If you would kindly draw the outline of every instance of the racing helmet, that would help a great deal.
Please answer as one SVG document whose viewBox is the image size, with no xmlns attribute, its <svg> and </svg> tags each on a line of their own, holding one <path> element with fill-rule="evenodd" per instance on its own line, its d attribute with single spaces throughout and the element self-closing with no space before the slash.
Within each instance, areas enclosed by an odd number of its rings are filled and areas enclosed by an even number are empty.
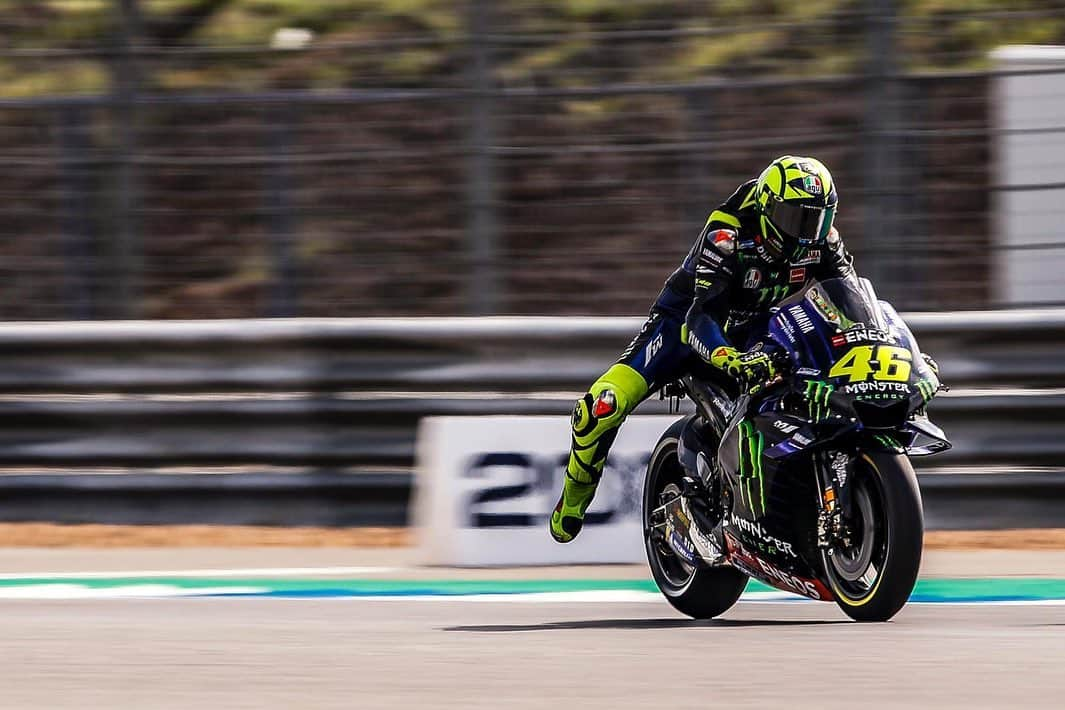
<svg viewBox="0 0 1065 710">
<path fill-rule="evenodd" d="M 831 174 L 821 162 L 813 158 L 788 155 L 775 159 L 759 176 L 756 187 L 756 196 L 762 233 L 767 242 L 789 259 L 803 248 L 823 244 L 833 225 L 837 204 L 837 195 Z"/>
</svg>

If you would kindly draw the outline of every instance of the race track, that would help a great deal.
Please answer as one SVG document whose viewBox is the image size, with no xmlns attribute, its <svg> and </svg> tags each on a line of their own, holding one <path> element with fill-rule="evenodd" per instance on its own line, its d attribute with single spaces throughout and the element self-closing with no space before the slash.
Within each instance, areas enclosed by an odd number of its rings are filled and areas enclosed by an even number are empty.
<svg viewBox="0 0 1065 710">
<path fill-rule="evenodd" d="M 1065 686 L 1065 606 L 913 606 L 893 623 L 873 626 L 849 623 L 831 606 L 812 603 L 742 603 L 722 620 L 703 623 L 678 618 L 662 603 L 517 603 L 371 600 L 174 599 L 3 603 L 0 676 L 3 707 L 151 707 L 536 708 L 700 707 L 743 706 L 780 707 L 1055 707 Z"/>
<path fill-rule="evenodd" d="M 485 582 L 471 583 L 469 570 L 433 571 L 441 596 L 431 596 L 429 583 L 402 581 L 403 573 L 366 567 L 363 571 L 286 572 L 288 582 L 247 581 L 268 570 L 220 570 L 210 579 L 175 581 L 168 572 L 144 572 L 141 579 L 101 579 L 89 570 L 74 578 L 3 579 L 0 588 L 0 707 L 214 708 L 546 708 L 711 707 L 924 707 L 948 708 L 1059 707 L 1065 683 L 1065 605 L 1053 599 L 1003 603 L 989 596 L 982 602 L 912 604 L 889 624 L 861 625 L 849 621 L 833 605 L 813 602 L 743 601 L 719 621 L 695 622 L 682 618 L 633 580 L 616 582 L 631 589 L 550 593 L 482 594 Z M 1061 586 L 1029 579 L 1031 588 L 1060 593 Z M 281 599 L 248 590 L 274 584 Z M 1020 589 L 1018 579 L 1002 578 L 997 589 Z M 523 577 L 562 576 L 559 570 L 523 573 Z M 929 581 L 921 594 L 933 599 L 939 586 Z M 167 594 L 189 592 L 208 596 L 177 599 Z"/>
</svg>

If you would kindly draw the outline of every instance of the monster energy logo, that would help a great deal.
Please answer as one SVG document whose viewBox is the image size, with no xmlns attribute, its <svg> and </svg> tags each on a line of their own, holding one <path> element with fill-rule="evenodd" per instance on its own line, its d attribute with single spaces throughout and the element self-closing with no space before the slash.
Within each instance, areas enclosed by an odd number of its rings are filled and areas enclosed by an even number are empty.
<svg viewBox="0 0 1065 710">
<path fill-rule="evenodd" d="M 891 437 L 886 435 L 876 435 L 874 438 L 878 443 L 886 448 L 896 451 L 902 448 L 898 441 Z"/>
<path fill-rule="evenodd" d="M 804 395 L 808 401 L 810 416 L 812 420 L 819 421 L 827 416 L 829 411 L 829 400 L 834 388 L 831 384 L 821 381 L 809 380 L 807 383 Z"/>
<path fill-rule="evenodd" d="M 764 449 L 764 437 L 750 421 L 742 420 L 739 426 L 739 459 L 740 489 L 741 497 L 756 518 L 765 513 L 765 500 L 764 481 L 762 465 L 762 456 Z"/>
<path fill-rule="evenodd" d="M 924 401 L 927 402 L 931 400 L 935 394 L 937 389 L 929 379 L 923 379 L 915 383 Z"/>
<path fill-rule="evenodd" d="M 763 305 L 767 303 L 774 303 L 787 295 L 789 288 L 787 285 L 779 285 L 777 286 L 760 289 L 757 305 Z"/>
</svg>

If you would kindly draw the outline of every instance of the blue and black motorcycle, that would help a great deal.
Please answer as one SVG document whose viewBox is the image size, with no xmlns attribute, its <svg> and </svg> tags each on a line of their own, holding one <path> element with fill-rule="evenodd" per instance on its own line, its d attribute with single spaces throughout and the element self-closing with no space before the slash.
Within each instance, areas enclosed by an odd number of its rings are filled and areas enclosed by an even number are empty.
<svg viewBox="0 0 1065 710">
<path fill-rule="evenodd" d="M 836 602 L 847 615 L 858 621 L 887 621 L 903 607 L 913 590 L 922 556 L 923 522 L 921 495 L 909 457 L 935 454 L 951 447 L 942 430 L 929 420 L 925 408 L 941 387 L 937 375 L 921 355 L 913 335 L 891 305 L 877 299 L 870 283 L 863 279 L 835 279 L 812 283 L 774 308 L 768 336 L 780 347 L 780 376 L 753 395 L 730 398 L 726 383 L 714 381 L 712 372 L 693 373 L 672 386 L 671 393 L 691 397 L 697 413 L 675 423 L 662 435 L 649 460 L 643 500 L 645 540 L 651 571 L 660 590 L 677 610 L 696 618 L 712 618 L 732 607 L 751 576 L 774 587 L 814 599 Z"/>
</svg>

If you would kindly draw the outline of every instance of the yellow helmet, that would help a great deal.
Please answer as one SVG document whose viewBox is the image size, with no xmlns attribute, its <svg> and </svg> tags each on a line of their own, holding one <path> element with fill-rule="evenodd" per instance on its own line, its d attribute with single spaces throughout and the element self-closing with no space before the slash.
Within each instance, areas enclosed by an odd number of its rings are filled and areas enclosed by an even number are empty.
<svg viewBox="0 0 1065 710">
<path fill-rule="evenodd" d="M 832 228 L 837 206 L 837 195 L 831 174 L 821 162 L 811 157 L 782 156 L 773 161 L 759 176 L 756 187 L 756 198 L 760 213 L 760 224 L 764 238 L 781 253 L 790 257 L 798 248 L 822 244 Z"/>
</svg>

